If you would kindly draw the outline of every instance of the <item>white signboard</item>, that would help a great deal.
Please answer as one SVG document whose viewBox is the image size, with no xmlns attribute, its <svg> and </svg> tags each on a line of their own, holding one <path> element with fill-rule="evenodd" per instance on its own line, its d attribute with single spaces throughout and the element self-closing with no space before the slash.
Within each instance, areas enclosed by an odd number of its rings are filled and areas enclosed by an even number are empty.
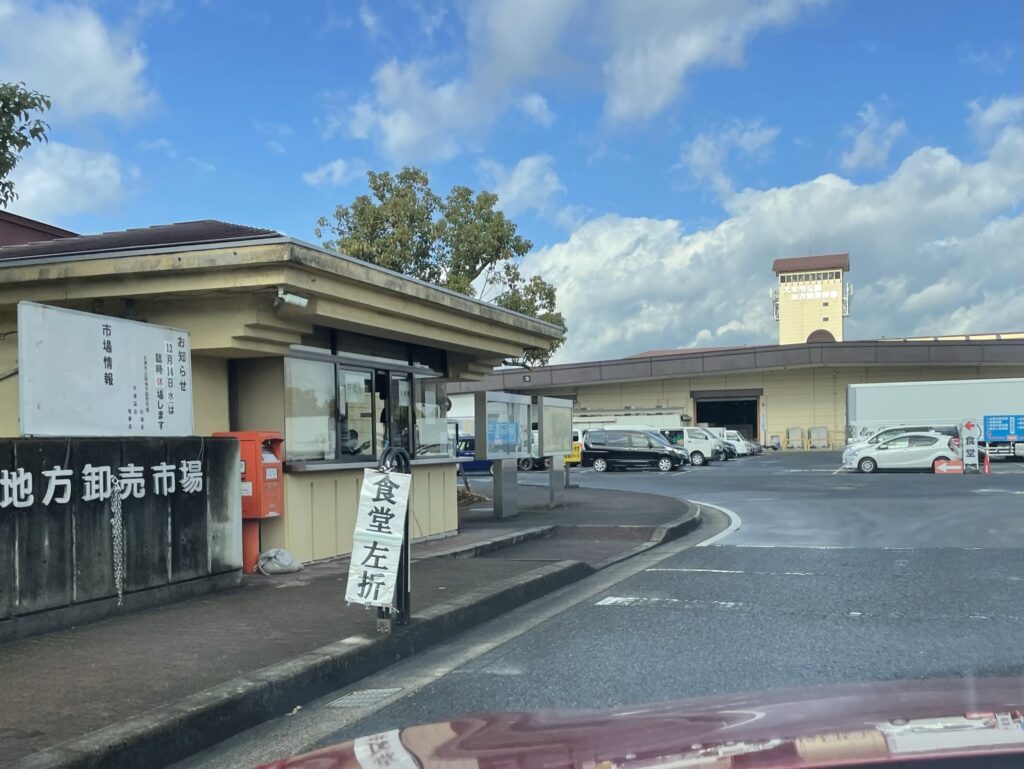
<svg viewBox="0 0 1024 769">
<path fill-rule="evenodd" d="M 982 428 L 980 420 L 967 419 L 961 422 L 959 428 L 964 469 L 973 468 L 977 470 L 979 463 L 979 447 L 978 443 L 982 434 Z"/>
<path fill-rule="evenodd" d="M 393 606 L 397 575 L 401 554 L 412 475 L 393 472 L 384 472 L 367 468 L 364 473 L 357 514 L 345 600 L 350 603 L 381 607 Z"/>
<path fill-rule="evenodd" d="M 49 436 L 185 436 L 193 434 L 192 374 L 189 332 L 167 327 L 19 301 L 17 318 L 20 422 L 22 435 Z"/>
</svg>

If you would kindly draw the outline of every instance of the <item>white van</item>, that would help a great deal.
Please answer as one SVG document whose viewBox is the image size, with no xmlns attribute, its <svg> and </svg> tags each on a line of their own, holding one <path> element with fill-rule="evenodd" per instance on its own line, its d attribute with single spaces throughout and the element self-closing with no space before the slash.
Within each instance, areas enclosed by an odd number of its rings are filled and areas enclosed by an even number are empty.
<svg viewBox="0 0 1024 769">
<path fill-rule="evenodd" d="M 690 463 L 694 466 L 700 466 L 720 457 L 724 457 L 724 446 L 720 440 L 703 428 L 697 427 L 680 427 L 676 428 L 662 428 L 657 430 L 674 445 L 683 446 L 689 453 Z"/>
</svg>

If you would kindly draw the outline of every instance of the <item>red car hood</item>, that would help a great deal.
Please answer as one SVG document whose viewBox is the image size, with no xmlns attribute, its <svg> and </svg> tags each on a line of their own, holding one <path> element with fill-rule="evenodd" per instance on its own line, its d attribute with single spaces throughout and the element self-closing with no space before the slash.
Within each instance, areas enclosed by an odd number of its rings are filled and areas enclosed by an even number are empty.
<svg viewBox="0 0 1024 769">
<path fill-rule="evenodd" d="M 925 757 L 1020 753 L 1024 757 L 1024 678 L 884 682 L 718 696 L 604 711 L 547 711 L 474 715 L 372 735 L 305 755 L 265 765 L 264 769 L 555 769 L 796 769 L 890 763 Z"/>
</svg>

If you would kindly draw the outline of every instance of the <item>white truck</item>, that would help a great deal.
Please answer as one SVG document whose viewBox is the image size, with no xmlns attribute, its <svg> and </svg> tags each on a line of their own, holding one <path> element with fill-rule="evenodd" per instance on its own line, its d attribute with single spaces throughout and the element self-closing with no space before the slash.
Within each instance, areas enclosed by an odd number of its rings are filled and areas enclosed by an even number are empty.
<svg viewBox="0 0 1024 769">
<path fill-rule="evenodd" d="M 1024 378 L 1006 378 L 863 384 L 852 384 L 847 386 L 847 444 L 860 441 L 881 430 L 894 427 L 934 428 L 953 427 L 966 419 L 983 420 L 987 417 L 1024 416 Z M 1024 435 L 993 432 L 988 441 L 984 434 L 981 440 L 991 457 L 1024 456 Z"/>
</svg>

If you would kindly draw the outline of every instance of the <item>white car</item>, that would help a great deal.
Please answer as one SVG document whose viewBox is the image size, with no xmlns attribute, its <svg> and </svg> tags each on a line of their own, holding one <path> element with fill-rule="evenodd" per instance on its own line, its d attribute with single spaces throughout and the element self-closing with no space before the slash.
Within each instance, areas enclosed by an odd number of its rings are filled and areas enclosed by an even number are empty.
<svg viewBox="0 0 1024 769">
<path fill-rule="evenodd" d="M 872 473 L 879 469 L 931 469 L 935 472 L 937 464 L 954 459 L 959 459 L 959 452 L 950 436 L 936 432 L 914 432 L 902 434 L 879 443 L 848 447 L 843 454 L 843 468 L 856 469 L 864 473 Z"/>
<path fill-rule="evenodd" d="M 860 449 L 866 445 L 877 445 L 899 435 L 914 432 L 938 432 L 953 436 L 957 435 L 956 426 L 937 426 L 933 425 L 925 426 L 912 426 L 908 425 L 882 429 L 863 439 L 853 441 L 847 445 L 847 449 L 854 448 Z"/>
<path fill-rule="evenodd" d="M 752 454 L 751 444 L 738 431 L 732 430 L 726 430 L 724 439 L 733 445 L 738 456 L 746 456 Z"/>
</svg>

